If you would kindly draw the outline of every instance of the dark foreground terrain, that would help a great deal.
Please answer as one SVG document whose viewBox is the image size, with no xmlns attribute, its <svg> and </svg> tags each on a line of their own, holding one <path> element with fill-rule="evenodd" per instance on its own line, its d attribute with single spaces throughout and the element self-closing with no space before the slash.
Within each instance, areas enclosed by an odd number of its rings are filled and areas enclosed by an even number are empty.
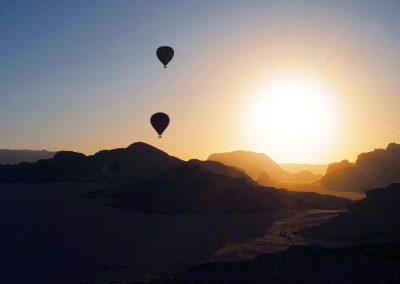
<svg viewBox="0 0 400 284">
<path fill-rule="evenodd" d="M 103 187 L 103 184 L 83 183 L 1 183 L 0 216 L 0 283 L 81 283 L 85 281 L 103 281 L 125 277 L 138 277 L 143 275 L 184 271 L 190 267 L 210 260 L 216 252 L 229 243 L 240 243 L 264 236 L 274 222 L 292 215 L 292 211 L 282 211 L 254 214 L 217 214 L 161 215 L 124 211 L 108 206 L 109 199 L 85 197 L 86 193 Z"/>
<path fill-rule="evenodd" d="M 400 183 L 395 183 L 386 187 L 370 190 L 366 192 L 366 198 L 360 200 L 348 205 L 348 212 L 337 217 L 319 226 L 309 228 L 300 232 L 301 236 L 339 241 L 361 242 L 394 239 L 400 239 Z"/>
<path fill-rule="evenodd" d="M 292 192 L 282 189 L 259 186 L 243 172 L 216 162 L 192 160 L 187 163 L 144 143 L 136 143 L 126 148 L 100 152 L 92 156 L 68 152 L 59 152 L 54 158 L 32 163 L 24 163 L 14 166 L 0 166 L 0 283 L 81 283 L 87 281 L 101 282 L 124 278 L 148 281 L 154 275 L 163 275 L 158 281 L 177 283 L 389 283 L 398 275 L 398 243 L 342 247 L 351 243 L 398 238 L 398 221 L 399 185 L 368 192 L 366 199 L 353 203 L 347 199 L 307 192 Z M 335 232 L 341 234 L 359 232 L 351 238 L 333 238 Z M 329 248 L 304 246 L 317 244 L 336 247 Z M 285 251 L 291 245 L 297 245 Z"/>
<path fill-rule="evenodd" d="M 105 186 L 100 183 L 0 183 L 1 198 L 0 203 L 0 283 L 81 283 L 87 281 L 109 281 L 113 279 L 143 277 L 157 273 L 166 273 L 186 271 L 190 267 L 214 260 L 246 259 L 262 253 L 281 250 L 298 241 L 280 233 L 310 222 L 310 216 L 294 210 L 282 210 L 253 214 L 153 214 L 121 210 L 110 205 L 110 199 L 97 197 L 88 199 L 87 193 L 97 191 Z"/>
<path fill-rule="evenodd" d="M 173 275 L 156 275 L 151 279 L 144 279 L 142 283 L 364 283 L 400 283 L 400 188 L 400 184 L 393 184 L 386 187 L 367 191 L 365 198 L 348 206 L 349 210 L 329 219 L 325 222 L 309 223 L 310 219 L 328 214 L 330 212 L 309 212 L 305 214 L 299 214 L 275 223 L 264 237 L 240 243 L 235 245 L 228 244 L 215 255 L 228 255 L 258 252 L 258 256 L 252 259 L 232 262 L 210 262 L 191 268 L 185 273 Z M 286 250 L 263 255 L 259 249 L 278 236 L 282 236 L 289 240 L 293 245 Z M 307 245 L 303 244 L 314 244 L 319 242 L 325 246 Z M 280 243 L 275 239 L 274 243 Z M 128 281 L 122 283 L 132 283 Z"/>
<path fill-rule="evenodd" d="M 252 260 L 229 262 L 221 262 L 207 263 L 191 268 L 187 273 L 172 275 L 154 275 L 153 279 L 141 280 L 119 280 L 111 283 L 156 283 L 160 284 L 179 283 L 192 284 L 209 283 L 213 284 L 254 283 L 272 283 L 289 284 L 306 283 L 310 284 L 333 283 L 340 284 L 351 283 L 370 284 L 381 283 L 399 283 L 400 275 L 400 241 L 387 242 L 331 248 L 319 246 L 293 246 L 282 252 L 261 255 Z"/>
</svg>

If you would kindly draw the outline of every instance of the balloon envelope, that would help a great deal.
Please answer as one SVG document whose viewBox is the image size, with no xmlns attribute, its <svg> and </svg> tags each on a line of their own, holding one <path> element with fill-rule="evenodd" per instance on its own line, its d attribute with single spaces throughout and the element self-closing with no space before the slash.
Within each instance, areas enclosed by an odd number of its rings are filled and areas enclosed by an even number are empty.
<svg viewBox="0 0 400 284">
<path fill-rule="evenodd" d="M 158 134 L 160 139 L 165 129 L 168 127 L 170 120 L 169 116 L 167 114 L 160 112 L 153 114 L 150 119 L 151 124 Z"/>
<path fill-rule="evenodd" d="M 162 63 L 164 66 L 165 69 L 166 67 L 166 66 L 172 59 L 174 55 L 174 51 L 172 47 L 166 46 L 162 46 L 158 48 L 156 52 L 158 58 Z"/>
</svg>

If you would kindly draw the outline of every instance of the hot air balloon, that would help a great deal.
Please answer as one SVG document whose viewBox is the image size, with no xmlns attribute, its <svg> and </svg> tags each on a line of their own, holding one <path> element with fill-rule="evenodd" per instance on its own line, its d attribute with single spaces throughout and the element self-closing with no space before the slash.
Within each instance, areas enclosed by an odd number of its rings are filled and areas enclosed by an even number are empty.
<svg viewBox="0 0 400 284">
<path fill-rule="evenodd" d="M 168 46 L 162 46 L 158 48 L 156 52 L 158 58 L 162 63 L 164 66 L 165 69 L 166 67 L 166 66 L 172 59 L 174 55 L 174 49 Z"/>
<path fill-rule="evenodd" d="M 150 119 L 151 124 L 158 134 L 160 139 L 162 137 L 161 135 L 168 126 L 170 121 L 169 117 L 167 114 L 160 112 L 153 114 Z"/>
</svg>

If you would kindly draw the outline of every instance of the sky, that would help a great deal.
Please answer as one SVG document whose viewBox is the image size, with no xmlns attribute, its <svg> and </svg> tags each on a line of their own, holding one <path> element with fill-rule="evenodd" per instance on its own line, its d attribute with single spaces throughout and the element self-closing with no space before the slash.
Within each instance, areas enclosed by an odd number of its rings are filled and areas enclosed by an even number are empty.
<svg viewBox="0 0 400 284">
<path fill-rule="evenodd" d="M 183 159 L 206 159 L 211 153 L 231 151 L 241 149 L 265 153 L 278 162 L 327 163 L 344 159 L 354 160 L 359 153 L 385 147 L 389 142 L 400 142 L 400 95 L 398 81 L 400 70 L 400 1 L 307 1 L 303 0 L 249 1 L 222 0 L 218 1 L 0 1 L 0 148 L 25 149 L 70 150 L 92 154 L 99 150 L 125 147 L 136 141 L 143 141 Z M 148 120 L 158 110 L 169 114 L 171 122 L 162 139 L 158 139 Z M 155 56 L 157 46 L 170 45 L 175 49 L 175 57 L 165 70 Z"/>
</svg>

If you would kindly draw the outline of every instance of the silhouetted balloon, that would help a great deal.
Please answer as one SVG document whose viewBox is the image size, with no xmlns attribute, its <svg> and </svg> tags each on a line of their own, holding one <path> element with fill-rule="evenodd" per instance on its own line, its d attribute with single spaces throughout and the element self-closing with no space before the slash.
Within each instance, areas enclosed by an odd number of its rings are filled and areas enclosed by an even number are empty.
<svg viewBox="0 0 400 284">
<path fill-rule="evenodd" d="M 165 129 L 168 127 L 170 120 L 168 115 L 164 113 L 160 112 L 159 112 L 152 115 L 150 120 L 151 124 L 158 134 L 159 134 L 159 138 L 161 138 L 161 136 Z"/>
<path fill-rule="evenodd" d="M 162 46 L 158 48 L 156 53 L 158 58 L 162 63 L 164 66 L 165 69 L 166 67 L 166 66 L 172 59 L 174 55 L 174 49 L 168 46 Z"/>
</svg>

